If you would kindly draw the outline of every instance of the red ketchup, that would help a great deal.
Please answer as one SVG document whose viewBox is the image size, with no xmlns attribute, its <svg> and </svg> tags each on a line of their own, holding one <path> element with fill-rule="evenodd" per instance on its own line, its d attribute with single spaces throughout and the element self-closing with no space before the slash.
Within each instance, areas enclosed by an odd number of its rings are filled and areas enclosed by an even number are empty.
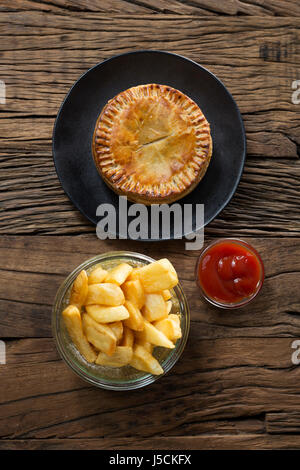
<svg viewBox="0 0 300 470">
<path fill-rule="evenodd" d="M 258 254 L 251 246 L 244 242 L 237 240 L 225 239 L 214 243 L 204 250 L 199 260 L 197 271 L 198 282 L 204 293 L 207 298 L 222 304 L 244 304 L 246 299 L 253 298 L 260 289 L 263 281 L 264 274 L 264 270 L 262 262 Z"/>
</svg>

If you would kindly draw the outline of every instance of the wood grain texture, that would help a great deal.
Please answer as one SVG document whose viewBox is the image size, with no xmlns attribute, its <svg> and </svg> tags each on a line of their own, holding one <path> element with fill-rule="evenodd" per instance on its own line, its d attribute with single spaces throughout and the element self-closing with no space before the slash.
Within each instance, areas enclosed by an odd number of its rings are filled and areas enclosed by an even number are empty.
<svg viewBox="0 0 300 470">
<path fill-rule="evenodd" d="M 211 340 L 200 340 L 195 327 L 183 356 L 167 376 L 141 391 L 115 393 L 91 387 L 74 375 L 58 357 L 53 341 L 49 339 L 35 339 L 13 340 L 7 342 L 7 365 L 2 367 L 1 380 L 7 385 L 1 389 L 0 398 L 1 413 L 0 422 L 0 438 L 112 438 L 131 437 L 180 436 L 187 434 L 260 434 L 265 432 L 264 416 L 266 412 L 300 412 L 300 400 L 298 388 L 300 369 L 291 364 L 291 338 L 231 338 Z M 47 413 L 41 414 L 42 409 L 47 409 Z"/>
<path fill-rule="evenodd" d="M 1 107 L 0 176 L 0 234 L 75 234 L 94 233 L 94 227 L 75 209 L 63 192 L 54 169 L 51 153 L 51 137 L 54 120 L 62 100 L 71 85 L 83 72 L 96 63 L 115 54 L 143 48 L 164 49 L 186 55 L 207 67 L 219 76 L 232 93 L 242 111 L 247 133 L 248 157 L 242 181 L 232 202 L 208 228 L 208 234 L 241 235 L 251 234 L 298 236 L 300 231 L 298 198 L 299 184 L 300 107 L 291 103 L 291 84 L 298 76 L 299 51 L 297 30 L 300 25 L 300 19 L 279 18 L 223 17 L 221 22 L 217 17 L 176 16 L 167 14 L 118 16 L 111 17 L 97 12 L 72 12 L 64 15 L 59 6 L 66 2 L 35 3 L 37 11 L 2 11 L 0 18 L 0 78 L 5 80 L 7 87 L 7 105 Z M 40 5 L 49 6 L 49 11 L 39 11 Z M 54 13 L 55 4 L 59 10 Z"/>
<path fill-rule="evenodd" d="M 95 237 L 95 226 L 86 221 L 83 215 L 79 213 L 65 195 L 59 183 L 52 161 L 51 156 L 47 157 L 37 156 L 17 157 L 15 151 L 11 158 L 2 160 L 2 168 L 0 174 L 0 182 L 2 190 L 0 194 L 0 234 L 44 234 L 57 235 L 88 234 Z M 272 236 L 299 236 L 300 230 L 300 209 L 298 201 L 300 174 L 300 164 L 298 159 L 287 164 L 281 161 L 267 161 L 254 159 L 247 162 L 241 182 L 233 199 L 221 214 L 206 229 L 206 235 L 233 236 L 257 235 Z"/>
<path fill-rule="evenodd" d="M 156 449 L 300 449 L 300 428 L 299 367 L 291 363 L 293 341 L 300 338 L 300 216 L 299 211 L 300 163 L 300 105 L 291 104 L 292 81 L 299 78 L 299 45 L 300 5 L 298 0 L 92 0 L 0 0 L 0 79 L 6 82 L 7 103 L 0 106 L 0 338 L 5 340 L 8 364 L 0 366 L 0 449 Z M 248 152 L 245 170 L 237 192 L 229 205 L 205 231 L 206 243 L 210 236 L 243 236 L 259 250 L 265 263 L 266 279 L 262 292 L 251 305 L 237 312 L 221 311 L 202 301 L 193 277 L 198 252 L 184 251 L 184 241 L 148 244 L 129 241 L 100 241 L 95 236 L 95 230 L 73 206 L 63 192 L 54 169 L 51 152 L 52 127 L 61 102 L 76 79 L 91 66 L 115 54 L 138 49 L 161 49 L 185 55 L 207 67 L 221 79 L 234 96 L 242 113 L 246 129 Z M 51 311 L 57 289 L 67 274 L 83 261 L 99 253 L 122 249 L 145 253 L 155 258 L 168 257 L 176 267 L 191 309 L 191 331 L 184 354 L 167 376 L 142 391 L 116 393 L 91 387 L 71 372 L 58 356 L 51 333 Z"/>
<path fill-rule="evenodd" d="M 229 15 L 282 16 L 300 16 L 300 10 L 299 3 L 295 0 L 228 0 L 224 1 L 216 0 L 125 0 L 87 0 L 83 2 L 80 0 L 45 0 L 37 2 L 33 0 L 15 0 L 13 3 L 9 0 L 1 0 L 0 11 L 28 10 L 70 14 L 78 12 L 94 12 L 114 14 L 118 13 L 127 14 L 132 14 L 161 13 L 182 15 L 187 14 L 203 16 L 222 15 Z"/>
<path fill-rule="evenodd" d="M 51 309 L 56 291 L 64 278 L 75 266 L 95 254 L 116 249 L 114 241 L 106 242 L 84 237 L 15 237 L 1 236 L 0 241 L 0 310 L 6 314 L 0 316 L 0 337 L 5 338 L 7 349 L 7 365 L 0 366 L 1 380 L 5 385 L 0 391 L 0 428 L 1 448 L 55 448 L 59 445 L 55 438 L 63 440 L 65 449 L 71 444 L 68 438 L 92 441 L 95 437 L 104 439 L 102 448 L 123 448 L 123 438 L 128 437 L 131 448 L 156 448 L 158 435 L 169 449 L 178 444 L 177 437 L 188 436 L 183 442 L 184 448 L 210 448 L 216 434 L 226 436 L 224 443 L 217 441 L 216 448 L 246 448 L 246 438 L 248 448 L 269 448 L 278 444 L 266 438 L 266 433 L 276 434 L 276 419 L 282 415 L 290 425 L 295 421 L 294 412 L 300 413 L 300 402 L 298 387 L 300 369 L 291 363 L 292 343 L 300 334 L 299 305 L 300 239 L 248 239 L 260 252 L 265 262 L 266 278 L 264 289 L 253 304 L 238 313 L 220 311 L 201 301 L 194 279 L 194 269 L 198 253 L 184 251 L 181 240 L 175 243 L 143 244 L 144 253 L 156 258 L 167 256 L 174 264 L 190 304 L 192 325 L 188 343 L 182 357 L 169 374 L 143 391 L 114 393 L 91 387 L 73 374 L 59 358 L 51 335 L 50 324 Z M 137 242 L 118 241 L 118 249 L 141 251 L 141 244 Z M 289 428 L 283 425 L 277 432 L 281 435 Z M 294 441 L 286 441 L 284 446 L 291 446 Z M 277 257 L 278 252 L 286 254 L 281 258 Z M 49 444 L 39 439 L 50 439 Z M 288 421 L 292 412 L 294 421 Z"/>
<path fill-rule="evenodd" d="M 248 434 L 237 436 L 224 436 L 217 434 L 213 435 L 169 437 L 160 437 L 148 439 L 129 438 L 117 439 L 36 439 L 5 440 L 0 441 L 0 450 L 61 450 L 65 449 L 74 450 L 134 450 L 176 450 L 180 449 L 185 450 L 294 450 L 300 448 L 300 437 L 296 435 L 292 436 L 281 435 L 275 436 Z"/>
<path fill-rule="evenodd" d="M 76 237 L 17 237 L 1 236 L 0 241 L 0 311 L 6 313 L 0 317 L 0 337 L 38 337 L 51 336 L 50 323 L 51 311 L 56 292 L 61 282 L 74 268 L 87 259 L 100 253 L 122 249 L 146 254 L 156 259 L 166 257 L 171 260 L 178 272 L 179 278 L 189 300 L 193 330 L 191 334 L 202 339 L 212 339 L 228 337 L 254 337 L 295 336 L 300 335 L 300 293 L 299 289 L 300 255 L 300 239 L 282 239 L 252 238 L 248 239 L 259 251 L 265 264 L 266 278 L 263 290 L 254 302 L 242 309 L 238 315 L 233 311 L 223 312 L 202 301 L 196 284 L 194 273 L 198 252 L 184 250 L 184 242 L 178 241 L 171 244 L 167 242 L 152 244 L 127 241 L 101 241 L 96 238 Z"/>
<path fill-rule="evenodd" d="M 176 450 L 180 449 L 185 450 L 294 450 L 300 448 L 300 437 L 297 435 L 293 436 L 280 435 L 272 436 L 264 435 L 248 434 L 236 436 L 224 436 L 216 434 L 216 435 L 187 436 L 173 437 L 160 437 L 148 439 L 128 438 L 106 439 L 52 439 L 0 440 L 0 450 L 61 450 L 65 449 L 74 450 L 104 450 L 108 449 L 115 450 Z"/>
<path fill-rule="evenodd" d="M 300 434 L 300 411 L 292 411 L 288 413 L 284 412 L 280 412 L 276 413 L 276 412 L 267 413 L 266 418 L 266 428 L 268 433 L 273 434 L 289 433 Z"/>
</svg>

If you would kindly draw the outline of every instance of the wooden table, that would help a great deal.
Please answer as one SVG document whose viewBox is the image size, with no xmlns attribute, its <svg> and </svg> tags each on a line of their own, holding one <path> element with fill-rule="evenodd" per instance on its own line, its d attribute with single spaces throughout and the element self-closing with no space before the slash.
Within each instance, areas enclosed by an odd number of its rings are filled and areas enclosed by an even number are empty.
<svg viewBox="0 0 300 470">
<path fill-rule="evenodd" d="M 6 104 L 0 104 L 1 189 L 0 194 L 0 336 L 6 343 L 7 365 L 0 365 L 0 449 L 145 449 L 257 449 L 300 448 L 300 368 L 291 362 L 293 340 L 300 339 L 300 197 L 299 193 L 300 163 L 300 105 L 292 102 L 292 81 L 299 79 L 300 47 L 299 43 L 300 5 L 298 0 L 195 0 L 187 2 L 180 0 L 110 0 L 40 0 L 0 0 L 0 79 L 6 83 Z M 250 241 L 261 252 L 266 268 L 266 281 L 261 295 L 248 307 L 239 311 L 220 311 L 202 302 L 194 282 L 194 267 L 198 252 L 184 251 L 184 241 L 148 244 L 128 241 L 101 241 L 96 238 L 95 229 L 73 206 L 61 188 L 53 164 L 51 148 L 52 127 L 62 99 L 78 76 L 98 62 L 115 54 L 137 49 L 161 49 L 183 54 L 208 68 L 220 78 L 233 94 L 242 112 L 247 134 L 248 153 L 244 175 L 233 200 L 205 232 L 206 240 L 222 236 L 240 236 Z M 58 285 L 76 265 L 95 254 L 124 248 L 148 254 L 156 258 L 166 255 L 174 263 L 190 304 L 192 321 L 189 341 L 183 356 L 168 375 L 149 387 L 135 392 L 117 393 L 93 388 L 73 374 L 59 358 L 52 338 L 50 326 L 51 308 Z"/>
</svg>

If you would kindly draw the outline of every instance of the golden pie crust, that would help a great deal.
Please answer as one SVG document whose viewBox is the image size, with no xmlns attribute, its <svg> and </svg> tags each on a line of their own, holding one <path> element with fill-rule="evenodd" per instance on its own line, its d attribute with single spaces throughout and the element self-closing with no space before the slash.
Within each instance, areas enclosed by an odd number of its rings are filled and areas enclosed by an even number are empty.
<svg viewBox="0 0 300 470">
<path fill-rule="evenodd" d="M 132 201 L 147 204 L 174 202 L 191 192 L 203 177 L 207 169 L 212 153 L 212 142 L 209 123 L 196 103 L 179 91 L 168 86 L 156 84 L 146 84 L 127 89 L 110 100 L 103 109 L 97 121 L 93 141 L 93 155 L 98 170 L 107 185 L 120 195 L 125 195 Z"/>
</svg>

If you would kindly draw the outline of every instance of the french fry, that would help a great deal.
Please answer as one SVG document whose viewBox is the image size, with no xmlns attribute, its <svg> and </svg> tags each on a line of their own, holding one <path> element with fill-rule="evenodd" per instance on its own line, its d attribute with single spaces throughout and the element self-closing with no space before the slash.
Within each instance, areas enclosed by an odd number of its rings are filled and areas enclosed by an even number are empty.
<svg viewBox="0 0 300 470">
<path fill-rule="evenodd" d="M 168 259 L 162 259 L 161 260 L 154 262 L 143 267 L 139 269 L 138 276 L 144 287 L 146 293 L 155 293 L 164 290 L 173 288 L 178 282 L 177 274 L 173 266 Z"/>
<path fill-rule="evenodd" d="M 88 276 L 88 283 L 89 285 L 94 284 L 98 284 L 103 282 L 107 275 L 107 271 L 105 270 L 100 266 L 99 266 L 92 270 Z"/>
<path fill-rule="evenodd" d="M 96 361 L 96 365 L 97 364 L 104 366 L 115 367 L 121 367 L 126 365 L 130 363 L 131 359 L 132 359 L 133 353 L 132 347 L 124 346 L 117 346 L 115 352 L 110 356 L 102 352 L 101 351 L 97 357 Z"/>
<path fill-rule="evenodd" d="M 143 347 L 151 354 L 152 354 L 154 347 L 154 345 L 148 342 L 147 342 L 143 344 Z"/>
<path fill-rule="evenodd" d="M 95 362 L 97 355 L 88 341 L 83 331 L 81 317 L 79 309 L 75 306 L 69 305 L 62 313 L 67 330 L 72 341 L 78 350 L 87 361 L 91 363 Z"/>
<path fill-rule="evenodd" d="M 138 344 L 144 347 L 148 352 L 152 354 L 154 347 L 154 345 L 149 342 L 142 340 L 141 340 L 138 338 L 135 339 L 135 344 Z"/>
<path fill-rule="evenodd" d="M 153 326 L 163 333 L 169 340 L 173 341 L 174 327 L 174 325 L 172 321 L 168 318 L 165 318 L 161 320 L 153 323 Z"/>
<path fill-rule="evenodd" d="M 163 370 L 158 361 L 141 345 L 138 344 L 133 347 L 133 355 L 131 360 L 130 365 L 135 368 L 142 371 L 148 372 L 154 375 L 158 375 L 163 374 Z"/>
<path fill-rule="evenodd" d="M 111 283 L 100 283 L 98 284 L 93 284 L 88 286 L 88 292 L 86 300 L 84 305 L 92 305 L 97 304 L 115 306 L 121 305 L 125 302 L 125 298 L 121 288 L 115 284 Z"/>
<path fill-rule="evenodd" d="M 156 321 L 163 318 L 167 317 L 167 307 L 162 295 L 153 293 L 154 294 L 146 294 L 145 299 L 145 303 L 143 308 L 142 311 L 144 318 L 150 322 Z"/>
<path fill-rule="evenodd" d="M 119 321 L 126 320 L 130 315 L 128 311 L 124 305 L 115 306 L 95 305 L 86 305 L 86 311 L 96 322 L 103 323 L 111 323 Z"/>
<path fill-rule="evenodd" d="M 139 309 L 131 302 L 127 300 L 126 300 L 124 305 L 128 311 L 129 313 L 129 318 L 125 319 L 124 324 L 129 328 L 136 331 L 142 331 L 144 328 L 144 320 L 142 315 Z"/>
<path fill-rule="evenodd" d="M 132 348 L 134 343 L 134 335 L 133 331 L 129 328 L 125 326 L 124 325 L 123 336 L 120 343 L 121 346 L 127 346 Z"/>
<path fill-rule="evenodd" d="M 160 331 L 156 328 L 151 323 L 144 319 L 144 330 L 136 333 L 136 336 L 138 340 L 138 342 L 149 342 L 154 345 L 172 349 L 174 348 L 174 344 L 165 336 L 165 334 Z"/>
<path fill-rule="evenodd" d="M 172 308 L 172 301 L 167 301 L 166 304 L 167 314 L 169 314 L 171 312 Z"/>
<path fill-rule="evenodd" d="M 174 326 L 174 336 L 173 341 L 174 341 L 182 337 L 182 332 L 180 322 L 180 316 L 175 314 L 169 314 L 168 318 L 171 320 Z"/>
<path fill-rule="evenodd" d="M 122 285 L 122 289 L 126 299 L 135 304 L 140 310 L 144 304 L 145 300 L 145 294 L 144 289 L 140 280 L 139 279 L 127 281 Z"/>
<path fill-rule="evenodd" d="M 100 324 L 95 321 L 87 314 L 83 314 L 82 319 L 83 330 L 89 342 L 95 346 L 95 348 L 106 353 L 107 355 L 111 355 L 115 352 L 116 346 L 116 338 L 112 330 L 106 325 Z"/>
<path fill-rule="evenodd" d="M 114 268 L 108 271 L 107 277 L 105 278 L 105 282 L 114 283 L 120 286 L 122 284 L 126 281 L 127 278 L 133 270 L 133 267 L 126 263 L 122 263 L 120 264 Z"/>
<path fill-rule="evenodd" d="M 169 340 L 174 341 L 181 337 L 181 332 L 180 325 L 173 319 L 169 317 L 159 321 L 153 323 L 154 326 L 166 336 Z M 172 316 L 177 317 L 177 314 Z"/>
<path fill-rule="evenodd" d="M 127 279 L 129 281 L 135 280 L 139 279 L 139 270 L 142 268 L 138 267 L 140 268 L 133 268 L 133 269 Z"/>
<path fill-rule="evenodd" d="M 117 342 L 120 341 L 123 335 L 123 325 L 122 321 L 116 321 L 118 322 L 109 323 L 109 325 L 108 325 L 112 330 L 116 338 Z"/>
<path fill-rule="evenodd" d="M 88 278 L 87 274 L 85 270 L 82 270 L 78 275 L 75 280 L 72 287 L 70 297 L 70 305 L 74 305 L 78 307 L 79 311 L 81 309 L 82 305 L 84 305 L 88 292 Z"/>
<path fill-rule="evenodd" d="M 165 301 L 166 301 L 170 300 L 172 296 L 170 290 L 166 289 L 162 291 L 162 295 Z"/>
<path fill-rule="evenodd" d="M 177 340 L 182 337 L 180 315 L 171 314 L 173 304 L 170 290 L 177 285 L 178 279 L 176 272 L 172 264 L 165 258 L 147 265 L 135 268 L 126 263 L 121 263 L 108 271 L 99 264 L 94 267 L 88 276 L 85 270 L 79 273 L 72 286 L 70 296 L 70 304 L 62 313 L 66 327 L 74 344 L 86 360 L 103 366 L 114 367 L 120 367 L 129 364 L 139 370 L 158 375 L 164 372 L 158 361 L 153 357 L 152 353 L 155 346 L 173 349 Z"/>
</svg>

